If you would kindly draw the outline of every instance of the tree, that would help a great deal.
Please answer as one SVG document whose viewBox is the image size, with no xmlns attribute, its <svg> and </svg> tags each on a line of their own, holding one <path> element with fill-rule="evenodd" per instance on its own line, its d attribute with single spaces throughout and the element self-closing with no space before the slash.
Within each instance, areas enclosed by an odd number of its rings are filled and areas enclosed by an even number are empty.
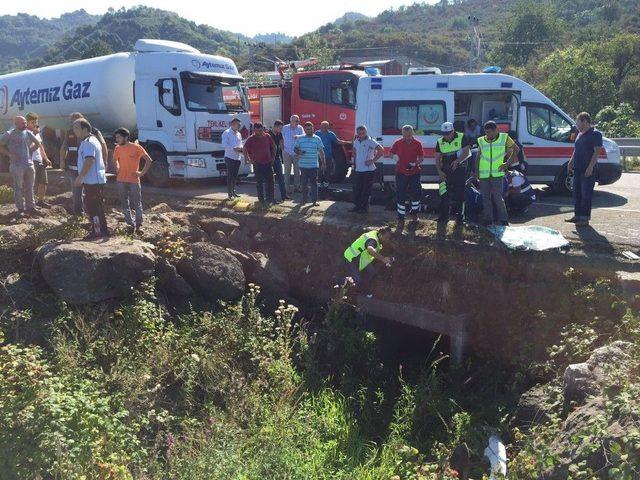
<svg viewBox="0 0 640 480">
<path fill-rule="evenodd" d="M 318 35 L 314 34 L 305 37 L 301 45 L 295 47 L 296 53 L 299 59 L 304 59 L 312 57 L 316 58 L 318 60 L 318 64 L 307 68 L 314 70 L 327 68 L 335 62 L 335 50 L 329 46 L 327 42 Z"/>
<path fill-rule="evenodd" d="M 600 130 L 610 137 L 616 138 L 635 137 L 640 136 L 640 121 L 638 115 L 634 110 L 632 106 L 625 103 L 623 103 L 616 107 L 611 105 L 604 108 L 596 115 L 595 120 Z"/>
<path fill-rule="evenodd" d="M 572 47 L 564 50 L 558 50 L 544 59 L 540 66 L 544 80 L 540 87 L 543 92 L 568 112 L 575 114 L 581 111 L 599 112 L 604 106 L 614 104 L 616 96 L 615 80 L 615 70 L 610 64 L 604 63 L 594 55 L 593 49 L 585 47 L 581 48 Z"/>
<path fill-rule="evenodd" d="M 490 57 L 503 65 L 518 66 L 524 66 L 532 58 L 545 49 L 549 50 L 562 30 L 562 24 L 551 4 L 532 0 L 523 0 L 512 9 L 499 31 L 498 41 Z"/>
</svg>

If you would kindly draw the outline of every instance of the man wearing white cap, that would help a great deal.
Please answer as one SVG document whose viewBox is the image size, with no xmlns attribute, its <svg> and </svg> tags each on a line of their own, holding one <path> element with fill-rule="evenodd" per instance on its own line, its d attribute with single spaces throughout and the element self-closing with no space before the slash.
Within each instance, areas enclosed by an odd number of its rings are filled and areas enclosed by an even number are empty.
<svg viewBox="0 0 640 480">
<path fill-rule="evenodd" d="M 466 167 L 464 163 L 470 155 L 471 140 L 461 132 L 455 132 L 452 122 L 444 122 L 441 127 L 442 137 L 437 141 L 435 158 L 436 166 L 441 182 L 445 182 L 446 188 L 440 188 L 440 214 L 437 222 L 448 222 L 450 212 L 455 215 L 456 223 L 461 224 L 463 220 L 463 209 L 466 175 Z"/>
</svg>

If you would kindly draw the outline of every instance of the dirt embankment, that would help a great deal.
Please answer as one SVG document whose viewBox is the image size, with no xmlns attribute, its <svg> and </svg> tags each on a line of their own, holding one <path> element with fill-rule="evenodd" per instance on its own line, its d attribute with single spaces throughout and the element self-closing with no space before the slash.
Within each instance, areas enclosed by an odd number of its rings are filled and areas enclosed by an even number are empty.
<svg viewBox="0 0 640 480">
<path fill-rule="evenodd" d="M 377 269 L 373 289 L 376 298 L 395 303 L 407 303 L 439 312 L 467 315 L 469 320 L 469 346 L 478 352 L 517 361 L 528 361 L 544 358 L 547 346 L 557 340 L 562 327 L 590 312 L 576 295 L 576 291 L 598 280 L 615 286 L 619 264 L 608 257 L 588 256 L 584 254 L 511 252 L 486 243 L 486 239 L 479 238 L 477 243 L 435 240 L 432 236 L 423 236 L 428 230 L 428 226 L 409 235 L 396 235 L 391 243 L 385 246 L 385 254 L 395 256 L 392 269 Z M 342 219 L 303 218 L 299 215 L 271 213 L 240 212 L 218 206 L 191 205 L 194 222 L 212 215 L 236 219 L 248 243 L 244 245 L 229 243 L 230 247 L 257 250 L 276 260 L 287 273 L 292 296 L 304 302 L 315 303 L 327 301 L 334 293 L 333 286 L 346 275 L 343 251 L 363 230 L 363 225 L 348 218 Z"/>
</svg>

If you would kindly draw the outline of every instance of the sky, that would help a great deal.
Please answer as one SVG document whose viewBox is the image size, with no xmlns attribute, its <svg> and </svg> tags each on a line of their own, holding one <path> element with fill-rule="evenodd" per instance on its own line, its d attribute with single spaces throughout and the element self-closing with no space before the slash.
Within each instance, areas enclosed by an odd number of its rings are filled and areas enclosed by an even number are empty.
<svg viewBox="0 0 640 480">
<path fill-rule="evenodd" d="M 252 36 L 259 33 L 281 32 L 291 36 L 297 36 L 315 29 L 342 16 L 349 11 L 355 11 L 370 16 L 374 16 L 388 8 L 411 4 L 418 0 L 366 0 L 361 3 L 352 4 L 345 0 L 324 0 L 318 1 L 288 0 L 271 2 L 263 0 L 224 1 L 162 0 L 140 0 L 132 2 L 125 2 L 119 0 L 39 0 L 25 3 L 5 0 L 0 0 L 0 15 L 9 14 L 26 13 L 47 18 L 57 17 L 61 14 L 83 8 L 91 14 L 104 14 L 109 7 L 117 9 L 123 6 L 128 8 L 137 5 L 143 5 L 173 11 L 190 20 L 221 29 Z M 428 4 L 436 0 L 428 0 Z"/>
</svg>

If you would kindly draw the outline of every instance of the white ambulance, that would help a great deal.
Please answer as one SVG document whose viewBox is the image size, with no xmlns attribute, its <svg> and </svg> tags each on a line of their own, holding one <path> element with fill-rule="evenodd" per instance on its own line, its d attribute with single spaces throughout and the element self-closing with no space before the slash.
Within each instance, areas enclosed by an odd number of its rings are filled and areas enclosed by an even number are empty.
<svg viewBox="0 0 640 480">
<path fill-rule="evenodd" d="M 573 145 L 577 132 L 574 121 L 548 98 L 523 80 L 503 74 L 485 73 L 456 73 L 450 74 L 363 77 L 358 82 L 356 121 L 357 125 L 366 125 L 370 136 L 378 141 L 388 150 L 401 135 L 401 127 L 407 123 L 415 128 L 417 138 L 424 144 L 425 156 L 422 172 L 422 182 L 439 182 L 434 157 L 441 124 L 446 121 L 452 121 L 457 131 L 464 132 L 467 121 L 474 118 L 481 127 L 488 120 L 495 120 L 500 131 L 509 132 L 523 145 L 528 162 L 527 175 L 530 182 L 547 184 L 559 191 L 570 192 L 573 180 L 566 173 L 566 166 L 573 152 Z M 602 185 L 614 183 L 621 177 L 620 150 L 616 143 L 605 138 L 599 162 L 598 183 Z M 384 156 L 379 165 L 385 182 L 392 185 L 395 180 L 395 160 Z"/>
</svg>

